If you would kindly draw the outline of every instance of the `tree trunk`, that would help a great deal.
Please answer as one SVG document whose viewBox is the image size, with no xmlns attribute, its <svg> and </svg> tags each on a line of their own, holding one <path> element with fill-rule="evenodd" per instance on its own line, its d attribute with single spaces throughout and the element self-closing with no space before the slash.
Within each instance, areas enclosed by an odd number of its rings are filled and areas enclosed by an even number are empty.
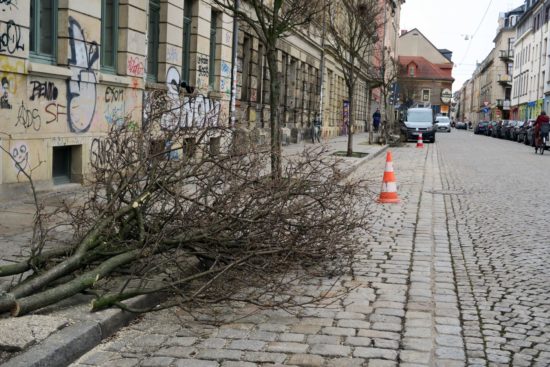
<svg viewBox="0 0 550 367">
<path fill-rule="evenodd" d="M 279 104 L 280 100 L 280 81 L 278 73 L 277 56 L 277 49 L 268 47 L 266 53 L 267 60 L 270 72 L 270 97 L 269 101 L 270 105 L 270 122 L 271 144 L 271 173 L 272 179 L 279 179 L 282 174 L 281 151 L 281 137 L 280 114 L 280 108 Z"/>
<path fill-rule="evenodd" d="M 49 305 L 65 299 L 93 286 L 98 280 L 104 277 L 119 267 L 135 260 L 141 253 L 141 249 L 135 249 L 113 257 L 105 261 L 94 269 L 85 273 L 71 281 L 48 290 L 23 298 L 16 300 L 15 305 L 12 309 L 12 316 L 21 316 L 35 310 Z"/>
<path fill-rule="evenodd" d="M 348 134 L 347 156 L 350 157 L 353 155 L 353 129 L 355 125 L 355 120 L 353 111 L 354 105 L 353 87 L 349 88 L 348 89 L 349 96 L 348 97 L 349 107 Z"/>
</svg>

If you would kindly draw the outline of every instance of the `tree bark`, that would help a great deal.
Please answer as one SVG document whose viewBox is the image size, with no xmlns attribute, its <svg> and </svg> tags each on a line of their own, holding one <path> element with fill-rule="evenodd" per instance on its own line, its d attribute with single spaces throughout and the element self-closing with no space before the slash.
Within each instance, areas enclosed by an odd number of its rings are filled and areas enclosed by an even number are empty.
<svg viewBox="0 0 550 367">
<path fill-rule="evenodd" d="M 104 277 L 119 267 L 135 260 L 140 255 L 141 250 L 135 249 L 113 257 L 105 261 L 94 269 L 85 273 L 71 281 L 53 288 L 15 301 L 15 305 L 12 309 L 12 316 L 21 316 L 38 309 L 47 306 L 74 295 L 84 290 L 92 287 L 100 279 Z"/>
<path fill-rule="evenodd" d="M 271 177 L 275 180 L 280 178 L 282 174 L 281 151 L 281 137 L 280 110 L 279 101 L 280 103 L 280 82 L 278 72 L 277 50 L 273 47 L 268 47 L 266 53 L 270 74 L 270 111 L 271 155 Z"/>
<path fill-rule="evenodd" d="M 72 249 L 72 247 L 64 246 L 59 248 L 46 251 L 44 251 L 39 255 L 33 258 L 17 263 L 0 266 L 0 277 L 10 276 L 12 275 L 21 274 L 31 269 L 31 264 L 39 265 L 45 262 L 50 259 L 62 256 L 68 254 Z"/>
</svg>

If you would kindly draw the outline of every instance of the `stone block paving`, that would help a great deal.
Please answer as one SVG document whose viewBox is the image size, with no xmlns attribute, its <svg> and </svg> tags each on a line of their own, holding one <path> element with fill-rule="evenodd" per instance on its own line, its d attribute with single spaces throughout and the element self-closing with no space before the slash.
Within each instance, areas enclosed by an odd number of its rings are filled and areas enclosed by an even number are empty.
<svg viewBox="0 0 550 367">
<path fill-rule="evenodd" d="M 450 194 L 445 196 L 445 204 L 448 214 L 448 228 L 463 323 L 463 333 L 468 363 L 479 366 L 550 366 L 550 227 L 549 223 L 550 207 L 547 198 L 546 182 L 550 182 L 550 158 L 547 153 L 543 156 L 535 156 L 533 148 L 516 143 L 466 134 L 458 134 L 441 145 L 440 165 L 445 173 L 444 188 Z"/>
<path fill-rule="evenodd" d="M 376 205 L 371 225 L 360 234 L 364 250 L 358 254 L 354 267 L 355 278 L 342 279 L 336 290 L 348 290 L 347 294 L 337 301 L 309 305 L 295 315 L 281 310 L 265 310 L 246 316 L 256 309 L 250 306 L 236 306 L 225 311 L 236 316 L 236 321 L 216 328 L 207 322 L 195 321 L 175 308 L 146 315 L 76 361 L 72 366 L 200 366 L 211 367 L 308 366 L 313 367 L 374 366 L 462 366 L 466 364 L 465 341 L 463 337 L 446 222 L 445 198 L 432 192 L 443 189 L 436 145 L 428 145 L 423 149 L 415 149 L 413 144 L 393 149 L 394 162 L 401 204 Z M 358 168 L 354 174 L 367 180 L 373 192 L 371 197 L 364 198 L 366 203 L 376 199 L 385 165 L 385 154 Z M 300 285 L 306 294 L 314 294 L 331 285 L 331 279 L 313 279 Z"/>
</svg>

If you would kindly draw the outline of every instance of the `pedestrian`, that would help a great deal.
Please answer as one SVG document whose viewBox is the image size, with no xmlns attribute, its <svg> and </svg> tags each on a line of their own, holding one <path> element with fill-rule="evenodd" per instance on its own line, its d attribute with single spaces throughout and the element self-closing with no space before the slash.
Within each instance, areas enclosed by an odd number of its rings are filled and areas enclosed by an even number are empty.
<svg viewBox="0 0 550 367">
<path fill-rule="evenodd" d="M 316 139 L 320 144 L 320 140 L 321 132 L 322 122 L 319 114 L 316 114 L 313 125 L 313 130 L 312 141 L 314 144 Z"/>
<path fill-rule="evenodd" d="M 534 127 L 535 141 L 535 153 L 542 145 L 542 136 L 547 135 L 550 125 L 550 118 L 547 116 L 545 111 L 541 111 L 540 115 L 536 119 Z M 544 147 L 540 148 L 544 150 Z"/>
<path fill-rule="evenodd" d="M 379 108 L 377 108 L 372 117 L 373 117 L 373 122 L 374 132 L 378 132 L 380 123 L 381 121 L 381 114 Z"/>
</svg>

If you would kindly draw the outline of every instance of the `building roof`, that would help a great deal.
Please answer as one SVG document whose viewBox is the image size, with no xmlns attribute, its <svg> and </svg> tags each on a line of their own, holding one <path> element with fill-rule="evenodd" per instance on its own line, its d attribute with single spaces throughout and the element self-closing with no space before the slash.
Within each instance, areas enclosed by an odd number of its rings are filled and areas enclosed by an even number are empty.
<svg viewBox="0 0 550 367">
<path fill-rule="evenodd" d="M 452 57 L 452 51 L 449 50 L 444 48 L 438 48 L 421 32 L 418 28 L 414 28 L 414 29 L 408 31 L 404 30 L 401 31 L 401 33 L 399 37 L 400 39 L 410 34 L 414 34 L 414 32 L 416 32 L 435 50 L 441 54 L 445 59 L 449 60 L 450 63 L 452 63 L 450 56 Z"/>
<path fill-rule="evenodd" d="M 407 66 L 412 63 L 416 64 L 416 70 L 414 78 L 419 79 L 426 79 L 443 80 L 454 81 L 454 78 L 452 76 L 452 64 L 433 64 L 423 57 L 419 56 L 399 56 L 398 59 L 399 64 L 403 67 L 402 77 L 408 77 L 408 73 Z"/>
</svg>

